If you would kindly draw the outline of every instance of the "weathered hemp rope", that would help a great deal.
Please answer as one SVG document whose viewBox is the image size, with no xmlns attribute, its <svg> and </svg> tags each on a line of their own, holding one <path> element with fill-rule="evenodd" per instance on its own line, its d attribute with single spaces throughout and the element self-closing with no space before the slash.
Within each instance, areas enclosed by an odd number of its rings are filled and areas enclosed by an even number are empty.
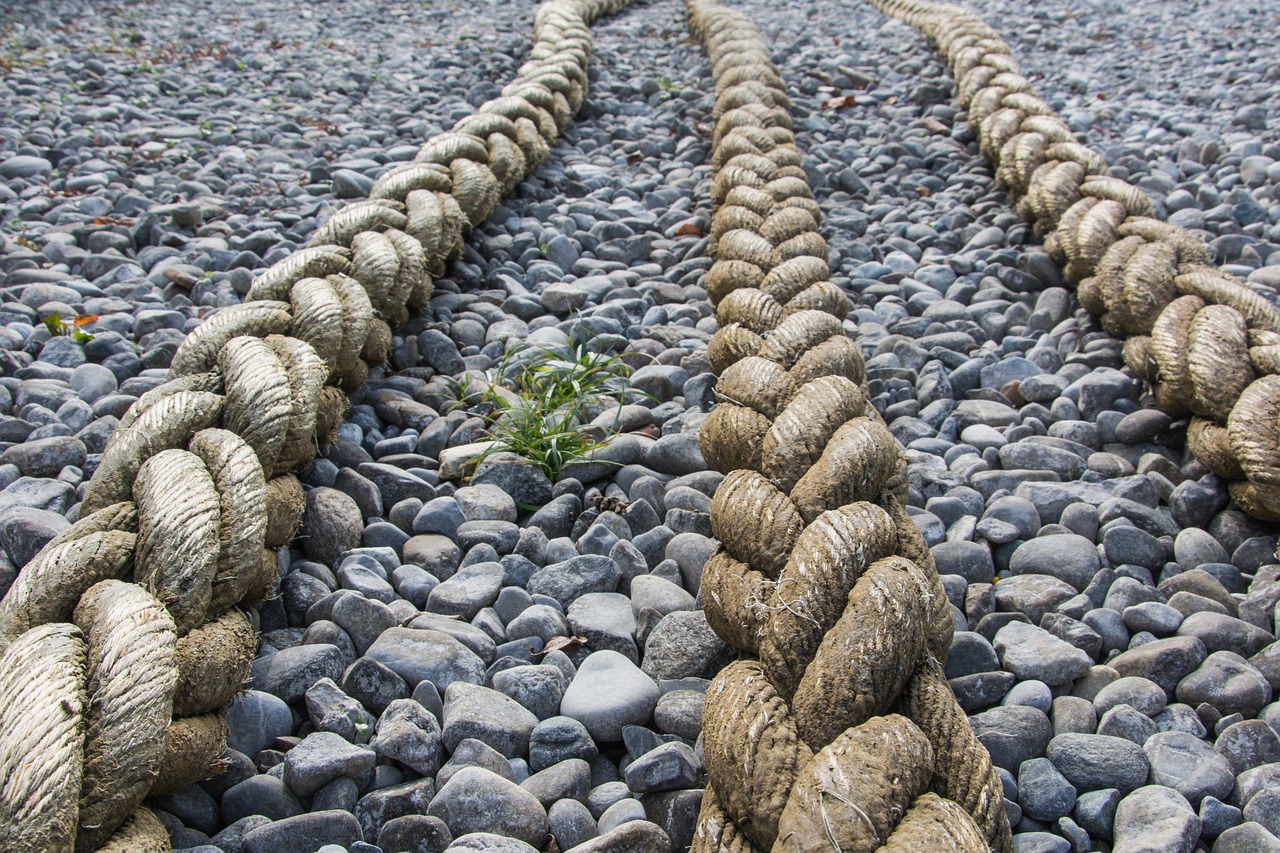
<svg viewBox="0 0 1280 853">
<path fill-rule="evenodd" d="M 789 101 L 758 29 L 745 17 L 710 0 L 687 0 L 691 26 L 707 48 L 716 84 L 712 242 L 717 259 L 705 281 L 721 327 L 708 346 L 720 402 L 700 430 L 699 445 L 709 465 L 727 474 L 712 503 L 711 522 L 720 545 L 703 570 L 701 600 L 712 627 L 744 656 L 721 672 L 709 687 L 702 729 L 709 780 L 693 847 L 694 851 L 1008 851 L 1012 842 L 1000 782 L 941 673 L 953 630 L 950 608 L 924 540 L 905 511 L 906 465 L 901 449 L 869 402 L 862 353 L 843 328 L 849 300 L 829 279 L 826 243 L 818 232 L 820 212 L 806 183 L 787 108 Z"/>
<path fill-rule="evenodd" d="M 274 550 L 290 541 L 300 521 L 305 499 L 296 476 L 335 431 L 348 404 L 344 392 L 363 386 L 370 364 L 386 360 L 393 328 L 426 303 L 445 262 L 461 253 L 464 232 L 486 219 L 497 202 L 542 161 L 585 98 L 590 20 L 625 7 L 630 0 L 553 0 L 537 9 L 530 57 L 501 95 L 424 145 L 414 162 L 390 171 L 376 182 L 369 201 L 351 205 L 332 216 L 306 247 L 258 275 L 243 304 L 217 312 L 193 331 L 174 354 L 168 382 L 143 395 L 124 416 L 89 484 L 78 519 L 26 565 L 0 606 L 0 851 L 168 851 L 169 834 L 142 802 L 150 794 L 175 791 L 218 772 L 226 741 L 225 707 L 247 678 L 257 638 L 242 609 L 269 595 L 278 574 Z"/>
<path fill-rule="evenodd" d="M 918 28 L 936 45 L 956 79 L 958 97 L 985 155 L 1027 219 L 1077 290 L 1081 304 L 1112 334 L 1125 339 L 1124 360 L 1133 371 L 1152 385 L 1156 405 L 1174 417 L 1192 416 L 1186 437 L 1193 454 L 1205 467 L 1227 481 L 1230 493 L 1242 510 L 1264 521 L 1280 521 L 1280 312 L 1235 277 L 1212 267 L 1208 248 L 1193 234 L 1155 218 L 1150 200 L 1138 187 L 1110 175 L 1106 161 L 1096 152 L 1079 142 L 1022 74 L 1009 46 L 981 18 L 957 6 L 920 0 L 870 0 L 877 8 Z"/>
</svg>

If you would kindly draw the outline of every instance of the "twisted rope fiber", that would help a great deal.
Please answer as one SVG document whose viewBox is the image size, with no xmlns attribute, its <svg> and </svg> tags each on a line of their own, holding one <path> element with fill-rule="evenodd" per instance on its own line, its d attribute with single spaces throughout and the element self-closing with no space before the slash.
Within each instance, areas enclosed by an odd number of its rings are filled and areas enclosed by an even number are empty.
<svg viewBox="0 0 1280 853">
<path fill-rule="evenodd" d="M 905 510 L 906 458 L 869 401 L 861 352 L 845 331 L 848 297 L 828 280 L 827 245 L 818 232 L 821 214 L 804 179 L 787 109 L 790 101 L 758 30 L 746 17 L 711 0 L 688 0 L 690 26 L 706 47 L 716 83 L 712 244 L 716 260 L 705 281 L 721 327 L 708 346 L 720 402 L 699 431 L 699 445 L 708 464 L 727 475 L 712 502 L 711 522 L 720 545 L 703 570 L 701 600 L 711 626 L 744 655 L 711 682 L 704 711 L 704 741 L 708 780 L 693 851 L 1009 851 L 1012 845 L 1000 781 L 940 673 L 953 632 L 950 611 L 928 549 Z"/>
<path fill-rule="evenodd" d="M 1263 521 L 1280 522 L 1280 312 L 1234 276 L 1211 267 L 1210 251 L 1196 235 L 1156 218 L 1151 202 L 1138 187 L 1110 175 L 1107 164 L 1098 153 L 1079 143 L 1021 72 L 1009 46 L 979 16 L 955 6 L 923 0 L 871 0 L 873 5 L 923 31 L 943 56 L 957 82 L 957 95 L 980 142 L 981 151 L 996 167 L 997 180 L 1006 188 L 1077 292 L 1081 303 L 1111 334 L 1125 339 L 1124 362 L 1152 387 L 1155 405 L 1175 417 L 1191 416 L 1186 440 L 1195 458 L 1226 481 L 1231 495 L 1242 510 Z"/>
<path fill-rule="evenodd" d="M 88 486 L 77 521 L 30 560 L 0 604 L 0 851 L 168 851 L 169 834 L 142 802 L 150 794 L 173 792 L 217 773 L 226 745 L 225 707 L 247 678 L 258 639 L 243 610 L 270 594 L 278 574 L 274 549 L 287 544 L 298 527 L 305 502 L 295 472 L 306 467 L 335 431 L 349 405 L 344 394 L 365 384 L 369 366 L 387 359 L 392 329 L 430 300 L 434 277 L 462 250 L 463 234 L 486 219 L 499 200 L 538 166 L 585 99 L 591 20 L 623 9 L 631 0 L 553 0 L 537 9 L 530 58 L 499 96 L 424 145 L 413 163 L 396 168 L 375 182 L 370 200 L 345 207 L 319 228 L 311 244 L 258 275 L 243 304 L 218 311 L 191 332 L 173 356 L 169 381 L 143 395 L 121 419 Z"/>
</svg>

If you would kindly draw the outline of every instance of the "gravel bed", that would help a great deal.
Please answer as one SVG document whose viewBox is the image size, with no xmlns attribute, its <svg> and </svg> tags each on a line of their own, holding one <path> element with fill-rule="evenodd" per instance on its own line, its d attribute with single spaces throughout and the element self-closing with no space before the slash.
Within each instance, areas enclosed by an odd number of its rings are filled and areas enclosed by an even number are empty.
<svg viewBox="0 0 1280 853">
<path fill-rule="evenodd" d="M 695 434 L 715 396 L 703 349 L 716 326 L 700 280 L 708 267 L 710 74 L 674 0 L 658 0 L 596 23 L 590 98 L 545 164 L 475 232 L 425 312 L 400 329 L 387 367 L 373 370 L 332 448 L 302 476 L 309 498 L 301 537 L 280 555 L 281 594 L 252 613 L 263 635 L 249 688 L 232 706 L 226 773 L 153 803 L 179 849 L 214 850 L 548 850 L 663 850 L 688 846 L 705 778 L 698 742 L 704 688 L 731 654 L 696 608 L 701 567 L 711 549 L 708 504 L 721 475 L 705 471 Z M 1222 482 L 1184 455 L 1185 424 L 1149 408 L 1115 341 L 1084 313 L 982 162 L 940 63 L 917 32 L 864 4 L 747 2 L 792 90 L 797 134 L 832 249 L 832 279 L 853 297 L 848 327 L 864 346 L 874 401 L 911 460 L 911 512 L 932 548 L 958 627 L 946 674 L 1002 775 L 1017 851 L 1280 850 L 1280 646 L 1273 641 L 1280 582 L 1275 530 L 1233 509 Z M 11 11 L 0 43 L 0 592 L 47 539 L 65 527 L 117 419 L 139 394 L 160 382 L 177 343 L 208 309 L 238 302 L 256 271 L 303 244 L 328 214 L 510 80 L 528 46 L 533 9 L 522 5 L 276 1 L 223 15 L 197 3 L 45 3 Z M 1280 285 L 1280 87 L 1259 33 L 1276 24 L 1276 4 L 1127 3 L 1123 10 L 1053 1 L 1014 8 L 988 1 L 973 6 L 1004 33 L 1050 103 L 1181 225 L 1203 232 L 1222 262 L 1270 299 Z M 620 435 L 553 483 L 533 467 L 487 460 L 465 486 L 454 475 L 468 444 L 483 438 L 483 409 L 458 404 L 454 376 L 497 366 L 507 349 L 575 343 L 624 357 L 635 369 Z M 82 344 L 39 321 L 98 314 Z"/>
</svg>

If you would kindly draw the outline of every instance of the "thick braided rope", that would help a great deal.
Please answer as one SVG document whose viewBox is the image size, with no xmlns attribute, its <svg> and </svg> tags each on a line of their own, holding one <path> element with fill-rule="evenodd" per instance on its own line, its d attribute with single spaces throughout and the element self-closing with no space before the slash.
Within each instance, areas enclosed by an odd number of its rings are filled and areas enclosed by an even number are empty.
<svg viewBox="0 0 1280 853">
<path fill-rule="evenodd" d="M 1080 301 L 1111 334 L 1125 339 L 1124 362 L 1152 386 L 1156 405 L 1175 417 L 1191 416 L 1187 442 L 1197 459 L 1228 483 L 1231 495 L 1243 510 L 1263 520 L 1280 522 L 1280 312 L 1235 277 L 1212 267 L 1209 249 L 1193 234 L 1155 218 L 1152 203 L 1138 187 L 1110 175 L 1105 159 L 1076 139 L 1020 71 L 1008 45 L 976 15 L 959 7 L 922 0 L 871 0 L 875 6 L 923 31 L 942 53 L 957 82 L 958 97 L 988 159 L 1022 214 L 1045 240 L 1045 249 L 1063 266 L 1067 280 L 1077 286 Z"/>
<path fill-rule="evenodd" d="M 940 672 L 953 633 L 951 612 L 927 547 L 905 510 L 905 456 L 868 400 L 863 356 L 844 328 L 849 299 L 829 278 L 826 243 L 817 231 L 821 214 L 805 180 L 790 123 L 787 94 L 757 28 L 745 17 L 710 0 L 688 0 L 689 19 L 709 54 L 716 87 L 712 244 L 716 260 L 705 281 L 721 327 L 708 346 L 720 401 L 699 432 L 699 445 L 708 464 L 727 475 L 712 501 L 711 522 L 720 546 L 704 568 L 700 598 L 713 629 L 740 649 L 744 658 L 721 672 L 709 687 L 703 722 L 708 778 L 693 851 L 1008 851 L 1012 846 L 1000 782 Z"/>
<path fill-rule="evenodd" d="M 274 550 L 292 539 L 304 507 L 301 485 L 292 472 L 304 468 L 337 428 L 348 404 L 344 393 L 364 385 L 369 365 L 385 361 L 392 343 L 391 328 L 425 305 L 446 262 L 461 253 L 464 233 L 487 218 L 498 201 L 540 164 L 585 98 L 591 20 L 624 8 L 630 0 L 554 0 L 537 9 L 530 57 L 501 95 L 423 146 L 415 161 L 388 172 L 375 183 L 370 200 L 347 206 L 321 226 L 311 244 L 258 275 L 243 304 L 216 312 L 192 332 L 174 354 L 168 382 L 144 394 L 121 419 L 88 486 L 78 520 L 26 565 L 0 606 L 0 850 L 169 850 L 168 834 L 153 814 L 139 805 L 148 794 L 177 791 L 218 771 L 226 740 L 225 706 L 247 678 L 257 638 L 242 610 L 269 595 L 278 573 Z"/>
</svg>

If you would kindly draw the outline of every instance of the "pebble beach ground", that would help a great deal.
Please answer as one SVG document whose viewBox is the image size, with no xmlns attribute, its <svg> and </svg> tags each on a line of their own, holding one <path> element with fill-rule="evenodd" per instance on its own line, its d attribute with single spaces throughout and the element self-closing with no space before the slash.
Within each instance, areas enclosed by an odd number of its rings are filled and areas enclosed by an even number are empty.
<svg viewBox="0 0 1280 853">
<path fill-rule="evenodd" d="M 595 23 L 590 97 L 545 164 L 474 231 L 426 310 L 398 330 L 389 363 L 372 371 L 334 445 L 303 474 L 308 506 L 299 540 L 280 553 L 280 593 L 251 614 L 262 636 L 248 689 L 232 707 L 226 772 L 181 793 L 151 800 L 180 851 L 361 851 L 685 849 L 706 780 L 698 742 L 704 688 L 733 651 L 711 632 L 695 598 L 712 539 L 708 511 L 720 475 L 706 470 L 695 436 L 716 396 L 704 349 L 716 324 L 701 281 L 709 266 L 711 74 L 675 0 L 655 0 Z M 957 622 L 946 676 L 1001 773 L 1018 853 L 1280 850 L 1280 660 L 1276 531 L 1232 507 L 1224 484 L 1184 453 L 1186 424 L 1153 409 L 1110 336 L 1084 312 L 982 161 L 942 64 L 918 32 L 862 3 L 813 2 L 736 4 L 760 25 L 792 94 L 796 132 L 832 251 L 832 280 L 852 297 L 847 326 L 864 348 L 873 400 L 911 460 L 911 513 L 931 547 Z M 177 345 L 210 309 L 238 303 L 258 271 L 303 245 L 327 216 L 503 86 L 530 48 L 532 5 L 269 1 L 227 10 L 187 1 L 111 5 L 55 0 L 0 6 L 0 593 L 49 538 L 67 526 L 117 420 L 140 394 L 161 382 Z M 1280 69 L 1266 45 L 1280 23 L 1276 2 L 980 3 L 969 4 L 1004 35 L 1050 105 L 1170 220 L 1203 236 L 1223 265 L 1275 303 L 1280 281 Z M 504 351 L 577 345 L 624 358 L 633 394 L 599 419 L 623 433 L 552 479 L 491 456 L 466 484 L 454 476 L 456 448 L 484 438 L 484 408 L 459 402 L 458 375 L 505 366 Z M 82 342 L 41 322 L 97 314 Z"/>
</svg>

